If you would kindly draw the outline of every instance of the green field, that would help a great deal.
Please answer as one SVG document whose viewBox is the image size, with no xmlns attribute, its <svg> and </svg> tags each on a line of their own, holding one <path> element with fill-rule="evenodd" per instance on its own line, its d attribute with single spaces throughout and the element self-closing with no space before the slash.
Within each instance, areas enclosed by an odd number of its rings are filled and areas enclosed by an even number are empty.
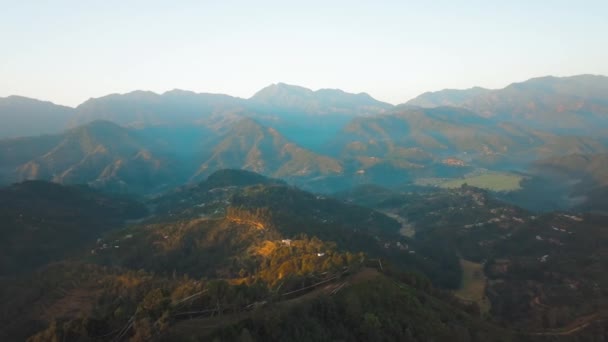
<svg viewBox="0 0 608 342">
<path fill-rule="evenodd" d="M 463 272 L 463 276 L 461 288 L 453 293 L 458 297 L 467 301 L 475 302 L 479 305 L 481 313 L 488 313 L 491 307 L 490 300 L 485 296 L 486 278 L 483 271 L 483 265 L 462 259 L 460 261 Z"/>
<path fill-rule="evenodd" d="M 455 179 L 442 183 L 440 186 L 444 188 L 457 188 L 465 183 L 472 186 L 498 192 L 503 191 L 513 191 L 521 189 L 521 185 L 520 184 L 523 177 L 518 175 L 505 173 L 486 173 L 484 174 L 472 176 L 461 179 Z"/>
<path fill-rule="evenodd" d="M 428 186 L 435 186 L 443 188 L 459 188 L 465 183 L 471 186 L 498 192 L 502 192 L 515 191 L 521 189 L 521 183 L 523 176 L 509 173 L 493 172 L 486 172 L 488 173 L 476 174 L 454 179 L 438 178 L 421 178 L 415 181 L 417 185 Z"/>
</svg>

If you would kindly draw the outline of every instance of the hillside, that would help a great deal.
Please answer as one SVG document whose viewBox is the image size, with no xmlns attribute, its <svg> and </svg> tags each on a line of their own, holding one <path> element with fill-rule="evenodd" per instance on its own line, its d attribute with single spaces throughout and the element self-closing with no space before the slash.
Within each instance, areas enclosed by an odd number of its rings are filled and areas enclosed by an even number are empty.
<svg viewBox="0 0 608 342">
<path fill-rule="evenodd" d="M 0 275 L 26 272 L 36 267 L 80 254 L 86 249 L 85 245 L 93 241 L 104 233 L 121 226 L 125 220 L 145 216 L 146 210 L 144 206 L 130 199 L 100 194 L 86 187 L 63 186 L 58 184 L 41 181 L 28 181 L 0 189 L 0 252 Z"/>
<path fill-rule="evenodd" d="M 143 268 L 160 272 L 171 265 L 171 269 L 197 276 L 206 275 L 235 277 L 241 270 L 250 275 L 255 269 L 256 261 L 254 250 L 273 250 L 283 245 L 285 239 L 297 240 L 302 239 L 302 234 L 334 244 L 337 250 L 366 253 L 372 256 L 386 258 L 402 269 L 424 271 L 436 285 L 455 287 L 460 281 L 460 270 L 452 250 L 440 250 L 424 255 L 409 254 L 409 248 L 416 249 L 417 245 L 399 232 L 401 225 L 393 219 L 371 209 L 312 194 L 287 185 L 282 182 L 257 176 L 245 171 L 235 170 L 223 170 L 213 174 L 205 181 L 195 186 L 187 187 L 151 200 L 150 205 L 155 208 L 155 217 L 108 239 L 121 241 L 121 250 L 96 255 L 96 260 L 111 265 L 123 265 L 134 269 Z M 238 178 L 249 180 L 245 182 L 233 182 Z M 227 183 L 218 179 L 229 179 L 234 183 Z M 132 236 L 125 241 L 126 234 Z"/>
<path fill-rule="evenodd" d="M 251 119 L 242 119 L 233 126 L 221 139 L 213 149 L 209 158 L 203 162 L 195 176 L 198 178 L 219 169 L 228 168 L 240 168 L 276 177 L 290 178 L 322 176 L 341 173 L 343 168 L 339 162 L 331 158 L 319 155 L 300 147 L 286 139 L 275 129 L 263 126 Z"/>
<path fill-rule="evenodd" d="M 471 151 L 481 151 L 485 145 L 494 150 L 500 150 L 506 142 L 492 122 L 479 117 L 471 112 L 461 109 L 444 107 L 433 109 L 417 109 L 399 108 L 388 115 L 370 118 L 362 118 L 354 121 L 346 127 L 339 138 L 343 145 L 347 142 L 351 142 L 345 148 L 347 153 L 351 151 L 363 151 L 371 155 L 382 154 L 389 155 L 399 148 L 417 147 L 427 151 L 438 151 L 445 150 L 447 154 L 454 150 Z M 365 141 L 370 143 L 364 145 L 360 145 Z M 492 142 L 493 137 L 497 140 Z"/>
<path fill-rule="evenodd" d="M 238 340 L 243 336 L 267 340 L 334 338 L 355 339 L 406 338 L 411 340 L 444 339 L 470 340 L 539 341 L 565 338 L 593 338 L 603 335 L 606 281 L 603 270 L 605 217 L 557 213 L 537 216 L 492 198 L 489 193 L 467 186 L 456 189 L 407 193 L 368 186 L 341 195 L 344 201 L 315 195 L 248 171 L 224 170 L 212 174 L 206 181 L 151 199 L 153 215 L 124 229 L 108 231 L 97 241 L 85 242 L 79 262 L 59 262 L 15 278 L 0 281 L 0 298 L 5 304 L 0 316 L 3 338 L 32 337 L 32 341 L 60 338 L 73 340 L 84 339 L 182 340 L 186 338 Z M 484 274 L 481 282 L 462 277 L 461 263 Z M 473 300 L 459 297 L 463 291 L 475 295 Z M 355 205 L 354 201 L 372 205 L 376 210 Z"/>
<path fill-rule="evenodd" d="M 562 136 L 529 129 L 524 126 L 497 122 L 492 119 L 486 119 L 468 110 L 454 107 L 422 108 L 398 107 L 389 114 L 367 118 L 357 118 L 342 129 L 327 147 L 343 158 L 353 158 L 359 161 L 363 169 L 382 161 L 388 162 L 401 168 L 419 171 L 434 164 L 444 164 L 442 160 L 453 158 L 461 160 L 461 164 L 480 167 L 507 168 L 517 168 L 539 158 L 561 155 L 570 151 L 604 151 L 605 147 L 600 141 L 585 137 Z"/>
<path fill-rule="evenodd" d="M 326 143 L 319 137 L 338 127 L 329 122 L 328 130 L 304 125 L 290 128 L 293 117 L 283 120 L 242 118 L 243 113 L 220 120 L 216 117 L 195 125 L 179 124 L 138 128 L 125 128 L 106 121 L 98 121 L 71 129 L 59 135 L 0 140 L 0 182 L 5 184 L 26 179 L 44 179 L 68 184 L 85 183 L 107 190 L 140 193 L 154 193 L 191 181 L 198 181 L 217 170 L 225 168 L 245 169 L 288 180 L 306 188 L 325 193 L 347 188 L 354 184 L 372 183 L 385 186 L 402 185 L 423 178 L 452 178 L 463 177 L 481 167 L 499 171 L 521 170 L 534 160 L 570 154 L 604 153 L 607 147 L 600 141 L 590 137 L 558 135 L 483 118 L 470 111 L 449 107 L 418 109 L 401 106 L 383 115 L 354 118 Z M 305 148 L 274 127 L 289 131 L 294 128 L 290 135 L 315 141 L 315 149 Z M 309 128 L 321 135 L 307 134 Z M 271 122 L 269 127 L 260 122 Z M 297 117 L 309 123 L 314 121 Z"/>
<path fill-rule="evenodd" d="M 104 252 L 95 257 L 104 263 L 127 266 L 134 269 L 143 268 L 160 272 L 169 268 L 196 276 L 208 275 L 230 277 L 237 277 L 241 270 L 248 274 L 253 274 L 258 261 L 260 251 L 272 251 L 284 245 L 283 239 L 308 240 L 305 236 L 333 243 L 338 250 L 375 252 L 384 255 L 382 247 L 386 241 L 400 240 L 397 222 L 370 209 L 355 206 L 319 196 L 291 187 L 280 181 L 269 179 L 246 171 L 234 170 L 222 170 L 213 174 L 205 181 L 197 185 L 156 198 L 151 201 L 156 216 L 148 221 L 120 232 L 114 239 L 121 240 L 121 250 Z M 370 245 L 370 240 L 374 235 L 377 242 Z M 132 235 L 128 240 L 124 240 L 124 235 Z"/>
<path fill-rule="evenodd" d="M 344 169 L 340 161 L 312 152 L 288 140 L 275 129 L 263 126 L 252 119 L 245 118 L 230 124 L 225 132 L 211 132 L 205 128 L 180 126 L 159 129 L 150 127 L 142 129 L 126 128 L 107 121 L 97 121 L 71 129 L 59 135 L 0 140 L 0 182 L 5 184 L 26 179 L 50 180 L 67 184 L 88 184 L 98 188 L 111 191 L 152 194 L 186 183 L 190 180 L 199 180 L 220 169 L 228 168 L 247 169 L 270 176 L 285 178 L 304 184 L 315 178 L 320 179 L 330 176 L 341 176 Z"/>
<path fill-rule="evenodd" d="M 104 234 L 100 240 L 83 243 L 85 249 L 79 262 L 53 264 L 37 272 L 2 283 L 1 297 L 5 303 L 0 320 L 7 329 L 1 332 L 8 338 L 41 332 L 36 338 L 43 340 L 56 336 L 72 339 L 87 337 L 124 335 L 140 339 L 165 333 L 182 320 L 184 313 L 200 311 L 197 317 L 206 318 L 205 309 L 213 304 L 222 317 L 238 317 L 263 300 L 278 303 L 268 308 L 273 312 L 281 309 L 281 302 L 305 295 L 320 282 L 333 284 L 334 288 L 351 286 L 337 281 L 351 273 L 356 276 L 367 261 L 360 247 L 375 255 L 393 256 L 402 264 L 415 258 L 393 241 L 400 240 L 397 222 L 372 210 L 313 195 L 246 171 L 227 170 L 216 173 L 195 188 L 161 197 L 152 202 L 157 207 L 153 217 L 124 229 Z M 428 289 L 428 282 L 411 274 L 406 278 Z M 435 309 L 416 307 L 412 314 L 424 309 L 434 316 Z M 172 202 L 183 205 L 166 212 Z M 20 286 L 25 282 L 33 282 L 33 287 Z M 32 241 L 32 248 L 43 243 Z M 282 298 L 291 292 L 297 295 Z M 385 247 L 389 240 L 393 247 Z M 448 310 L 440 306 L 437 310 Z"/>
<path fill-rule="evenodd" d="M 150 191 L 166 183 L 173 183 L 179 175 L 179 169 L 169 170 L 167 155 L 158 156 L 154 145 L 134 132 L 109 122 L 97 121 L 87 125 L 69 130 L 60 135 L 6 140 L 0 141 L 0 156 L 3 167 L 4 182 L 8 182 L 32 179 L 45 180 L 68 184 L 88 184 L 105 189 L 136 192 L 146 190 Z"/>
<path fill-rule="evenodd" d="M 452 258 L 462 258 L 464 266 L 476 268 L 480 280 L 477 285 L 463 279 L 462 292 L 472 295 L 495 319 L 524 331 L 567 331 L 586 322 L 601 322 L 606 313 L 608 302 L 605 290 L 608 280 L 602 271 L 605 267 L 606 244 L 608 216 L 595 214 L 581 214 L 554 212 L 538 215 L 495 199 L 487 192 L 466 185 L 458 189 L 429 191 L 414 193 L 378 192 L 368 187 L 340 195 L 348 201 L 364 202 L 400 221 L 404 232 L 412 236 L 412 244 L 417 246 L 416 252 L 431 256 L 436 249 L 453 250 Z"/>
<path fill-rule="evenodd" d="M 556 157 L 538 161 L 533 165 L 541 171 L 550 172 L 572 178 L 579 178 L 589 182 L 592 182 L 600 186 L 604 186 L 608 185 L 608 154 L 571 154 L 566 156 Z"/>
<path fill-rule="evenodd" d="M 511 84 L 503 89 L 494 91 L 475 98 L 465 106 L 485 116 L 499 117 L 503 120 L 514 121 L 520 121 L 524 120 L 539 127 L 559 129 L 574 129 L 587 127 L 591 124 L 606 124 L 606 95 L 608 91 L 608 78 L 603 76 L 585 75 L 560 78 L 550 76 L 531 79 L 524 82 Z"/>
<path fill-rule="evenodd" d="M 237 324 L 229 324 L 218 331 L 210 333 L 201 328 L 195 328 L 195 324 L 210 321 L 201 319 L 179 325 L 170 332 L 168 339 L 197 335 L 231 341 L 240 341 L 245 335 L 253 340 L 273 341 L 330 340 L 373 341 L 389 340 L 426 341 L 430 338 L 440 341 L 464 341 L 477 340 L 510 341 L 521 340 L 523 337 L 483 321 L 477 317 L 427 293 L 414 285 L 404 283 L 371 269 L 365 269 L 354 276 L 345 278 L 342 286 L 335 292 L 318 295 L 309 299 L 272 308 L 261 308 L 251 315 L 245 315 Z"/>
<path fill-rule="evenodd" d="M 608 212 L 608 206 L 605 199 L 608 194 L 608 154 L 573 154 L 541 160 L 535 163 L 531 166 L 531 170 L 536 174 L 541 174 L 554 179 L 554 183 L 561 183 L 565 188 L 569 196 L 577 200 L 576 206 L 578 210 Z"/>
<path fill-rule="evenodd" d="M 556 77 L 550 76 L 535 78 L 522 82 L 511 84 L 505 88 L 486 91 L 482 91 L 476 94 L 470 90 L 454 90 L 423 94 L 418 98 L 412 100 L 407 104 L 434 107 L 446 104 L 466 108 L 484 117 L 526 125 L 533 128 L 563 134 L 589 134 L 600 136 L 603 129 L 608 128 L 608 103 L 606 97 L 608 93 L 608 77 L 596 75 L 578 75 L 569 77 Z"/>
</svg>

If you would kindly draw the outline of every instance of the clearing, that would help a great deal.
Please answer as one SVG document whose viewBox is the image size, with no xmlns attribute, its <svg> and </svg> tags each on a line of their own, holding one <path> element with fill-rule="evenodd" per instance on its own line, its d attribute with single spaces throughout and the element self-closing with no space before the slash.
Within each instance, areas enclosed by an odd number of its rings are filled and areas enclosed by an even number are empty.
<svg viewBox="0 0 608 342">
<path fill-rule="evenodd" d="M 464 301 L 475 302 L 479 305 L 481 313 L 486 313 L 490 311 L 491 304 L 489 300 L 485 295 L 486 279 L 483 270 L 483 264 L 468 261 L 461 258 L 460 263 L 463 270 L 463 274 L 461 288 L 453 293 L 458 297 Z"/>
<path fill-rule="evenodd" d="M 471 186 L 472 186 L 498 192 L 504 192 L 513 191 L 521 189 L 521 185 L 520 184 L 523 178 L 522 176 L 508 173 L 499 173 L 491 172 L 453 180 L 448 181 L 441 184 L 440 187 L 447 188 L 457 188 L 466 183 Z"/>
<path fill-rule="evenodd" d="M 383 211 L 384 214 L 395 220 L 399 223 L 401 224 L 401 229 L 400 227 L 399 233 L 403 236 L 410 238 L 414 237 L 416 233 L 414 225 L 410 223 L 406 219 L 399 215 L 398 214 L 387 211 Z"/>
</svg>

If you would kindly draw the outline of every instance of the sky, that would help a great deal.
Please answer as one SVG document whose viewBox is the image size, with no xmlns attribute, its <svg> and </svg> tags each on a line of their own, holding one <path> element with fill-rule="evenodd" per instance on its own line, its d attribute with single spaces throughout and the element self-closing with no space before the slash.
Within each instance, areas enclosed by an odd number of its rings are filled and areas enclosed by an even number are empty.
<svg viewBox="0 0 608 342">
<path fill-rule="evenodd" d="M 514 82 L 545 75 L 564 76 L 587 73 L 608 75 L 608 1 L 517 0 L 503 1 L 355 1 L 263 1 L 184 1 L 124 0 L 54 1 L 0 0 L 0 96 L 19 95 L 75 106 L 90 98 L 136 90 L 151 90 L 159 93 L 176 88 L 200 92 L 223 93 L 246 98 L 267 85 L 279 82 L 304 86 L 312 89 L 337 88 L 350 92 L 366 92 L 378 99 L 395 104 L 401 103 L 426 91 L 477 86 L 500 88 Z"/>
</svg>

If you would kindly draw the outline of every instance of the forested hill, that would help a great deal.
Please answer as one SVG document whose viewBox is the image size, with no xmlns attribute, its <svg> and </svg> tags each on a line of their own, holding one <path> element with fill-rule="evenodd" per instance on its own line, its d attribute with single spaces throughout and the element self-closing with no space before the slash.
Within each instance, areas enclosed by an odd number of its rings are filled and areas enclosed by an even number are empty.
<svg viewBox="0 0 608 342">
<path fill-rule="evenodd" d="M 144 205 L 127 197 L 103 194 L 84 186 L 65 186 L 43 181 L 27 181 L 0 189 L 0 266 L 0 275 L 5 275 L 27 272 L 36 267 L 52 262 L 82 254 L 87 245 L 110 230 L 121 227 L 125 220 L 146 216 L 147 210 Z"/>
<path fill-rule="evenodd" d="M 20 202 L 33 204 L 28 212 L 22 205 L 24 218 L 36 217 L 38 221 L 22 220 L 6 241 L 29 239 L 30 248 L 6 258 L 7 270 L 15 270 L 51 245 L 55 262 L 30 264 L 38 269 L 2 279 L 0 297 L 4 305 L 0 318 L 3 339 L 40 341 L 56 339 L 95 341 L 114 340 L 271 340 L 398 340 L 515 341 L 564 340 L 602 336 L 605 311 L 603 264 L 605 217 L 556 213 L 538 216 L 493 198 L 490 192 L 467 186 L 416 193 L 367 186 L 337 195 L 340 199 L 309 193 L 280 181 L 242 170 L 224 170 L 212 174 L 204 181 L 148 200 L 149 216 L 122 227 L 122 220 L 146 215 L 142 205 L 124 198 L 110 197 L 82 187 L 69 187 L 43 182 L 27 182 L 4 189 L 2 193 L 14 199 L 8 207 L 12 213 Z M 84 209 L 69 215 L 60 208 L 77 203 Z M 64 225 L 62 219 L 75 219 L 79 226 Z M 53 213 L 40 212 L 41 205 L 50 208 L 53 203 Z M 90 217 L 90 211 L 105 214 Z"/>
</svg>

